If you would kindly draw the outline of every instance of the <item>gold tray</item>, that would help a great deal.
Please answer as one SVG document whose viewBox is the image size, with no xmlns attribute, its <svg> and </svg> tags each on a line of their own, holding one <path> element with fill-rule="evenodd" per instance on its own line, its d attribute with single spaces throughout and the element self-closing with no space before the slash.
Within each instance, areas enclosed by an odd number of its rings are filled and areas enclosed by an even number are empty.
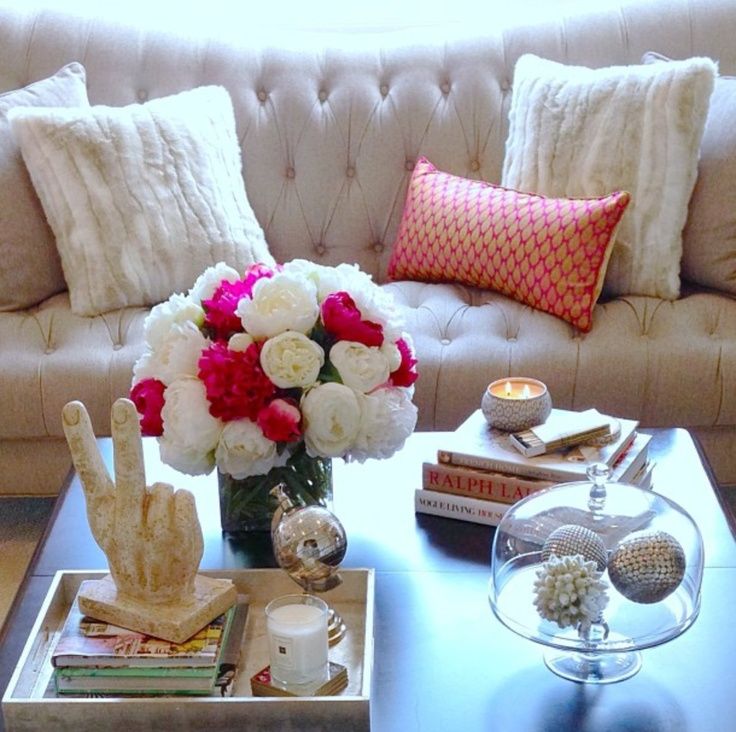
<svg viewBox="0 0 736 732">
<path fill-rule="evenodd" d="M 348 667 L 348 687 L 337 696 L 311 697 L 252 697 L 249 678 L 268 663 L 264 607 L 275 596 L 300 591 L 281 569 L 251 569 L 230 571 L 201 572 L 209 576 L 229 578 L 235 583 L 239 594 L 248 595 L 250 603 L 237 674 L 230 696 L 187 696 L 142 698 L 108 697 L 67 698 L 57 697 L 53 688 L 50 656 L 66 616 L 82 580 L 100 578 L 106 572 L 57 572 L 3 698 L 2 705 L 6 732 L 36 732 L 40 729 L 76 732 L 107 730 L 155 729 L 198 730 L 240 729 L 279 730 L 286 728 L 303 730 L 326 729 L 370 730 L 370 699 L 373 652 L 374 571 L 370 569 L 346 569 L 340 571 L 344 583 L 323 596 L 342 616 L 348 628 L 345 638 L 330 650 L 330 659 Z"/>
</svg>

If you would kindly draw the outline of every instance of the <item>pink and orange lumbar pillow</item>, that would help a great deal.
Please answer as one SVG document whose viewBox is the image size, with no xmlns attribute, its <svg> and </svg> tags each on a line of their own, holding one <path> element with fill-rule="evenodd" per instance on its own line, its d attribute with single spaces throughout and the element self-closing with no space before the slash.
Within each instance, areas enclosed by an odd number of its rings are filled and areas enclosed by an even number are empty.
<svg viewBox="0 0 736 732">
<path fill-rule="evenodd" d="M 554 198 L 512 190 L 481 181 L 467 179 L 439 171 L 425 158 L 419 158 L 411 177 L 402 218 L 387 273 L 392 280 L 406 279 L 433 282 L 453 282 L 495 290 L 530 306 L 557 316 L 586 332 L 592 327 L 592 311 L 600 294 L 617 227 L 630 200 L 630 194 L 622 190 L 599 198 L 572 199 Z"/>
</svg>

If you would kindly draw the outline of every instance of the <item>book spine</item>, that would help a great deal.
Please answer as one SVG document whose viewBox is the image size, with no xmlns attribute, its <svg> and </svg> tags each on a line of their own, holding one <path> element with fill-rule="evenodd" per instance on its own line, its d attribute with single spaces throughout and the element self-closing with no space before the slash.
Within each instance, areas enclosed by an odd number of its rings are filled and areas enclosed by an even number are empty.
<svg viewBox="0 0 736 732">
<path fill-rule="evenodd" d="M 550 469 L 532 464 L 508 462 L 491 458 L 454 451 L 438 450 L 438 463 L 453 465 L 459 467 L 473 468 L 487 472 L 502 473 L 554 482 L 567 482 L 585 479 L 585 472 L 573 471 L 569 472 L 561 470 Z"/>
<path fill-rule="evenodd" d="M 492 526 L 497 526 L 510 505 L 498 502 L 420 489 L 415 489 L 415 512 L 428 514 Z"/>
<path fill-rule="evenodd" d="M 510 504 L 522 499 L 534 492 L 552 486 L 552 482 L 524 478 L 519 476 L 485 472 L 462 467 L 424 462 L 422 468 L 422 487 L 427 490 Z"/>
</svg>

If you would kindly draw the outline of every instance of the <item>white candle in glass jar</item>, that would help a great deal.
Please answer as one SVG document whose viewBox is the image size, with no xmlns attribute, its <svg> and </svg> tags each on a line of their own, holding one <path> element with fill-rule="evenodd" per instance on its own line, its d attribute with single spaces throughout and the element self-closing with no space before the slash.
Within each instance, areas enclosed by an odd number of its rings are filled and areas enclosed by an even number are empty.
<svg viewBox="0 0 736 732">
<path fill-rule="evenodd" d="M 284 595 L 272 601 L 266 606 L 267 630 L 272 680 L 288 685 L 310 684 L 316 681 L 326 680 L 328 669 L 328 637 L 327 633 L 328 607 L 324 601 L 312 595 Z"/>
</svg>

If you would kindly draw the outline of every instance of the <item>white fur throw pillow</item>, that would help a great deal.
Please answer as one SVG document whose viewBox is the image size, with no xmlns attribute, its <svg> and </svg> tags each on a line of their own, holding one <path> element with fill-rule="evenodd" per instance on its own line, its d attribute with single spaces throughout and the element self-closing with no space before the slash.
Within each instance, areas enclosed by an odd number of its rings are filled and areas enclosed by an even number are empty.
<svg viewBox="0 0 736 732">
<path fill-rule="evenodd" d="M 502 181 L 504 186 L 556 197 L 591 197 L 622 189 L 631 192 L 631 203 L 621 222 L 605 280 L 604 292 L 609 295 L 638 294 L 677 299 L 680 286 L 679 272 L 682 249 L 682 232 L 697 172 L 698 154 L 716 71 L 714 61 L 702 57 L 667 64 L 637 65 L 593 69 L 565 65 L 526 54 L 516 63 Z"/>
<path fill-rule="evenodd" d="M 9 113 L 10 123 L 58 244 L 73 311 L 80 315 L 93 315 L 119 307 L 156 304 L 178 291 L 186 291 L 205 268 L 223 260 L 240 271 L 255 261 L 274 263 L 245 192 L 231 99 L 224 88 L 211 86 L 120 108 L 97 106 L 86 108 L 16 108 Z"/>
</svg>

